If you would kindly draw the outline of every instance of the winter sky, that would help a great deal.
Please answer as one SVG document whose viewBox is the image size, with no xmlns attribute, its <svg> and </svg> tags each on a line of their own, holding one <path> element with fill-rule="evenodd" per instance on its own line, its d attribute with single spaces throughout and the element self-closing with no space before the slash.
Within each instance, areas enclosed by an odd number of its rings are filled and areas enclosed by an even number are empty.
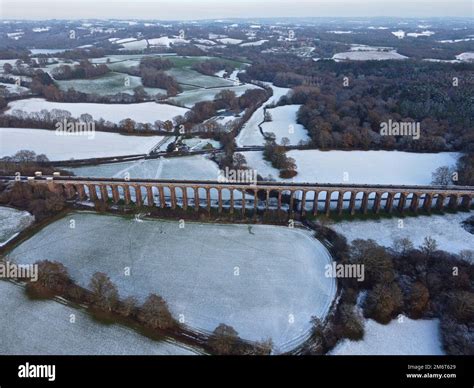
<svg viewBox="0 0 474 388">
<path fill-rule="evenodd" d="M 286 0 L 235 0 L 231 1 L 219 0 L 139 0 L 135 1 L 99 0 L 0 0 L 0 19 L 79 19 L 88 18 L 107 19 L 111 18 L 128 19 L 184 20 L 235 18 L 280 17 L 367 17 L 381 16 L 404 17 L 474 17 L 473 7 L 474 1 L 470 0 Z"/>
</svg>

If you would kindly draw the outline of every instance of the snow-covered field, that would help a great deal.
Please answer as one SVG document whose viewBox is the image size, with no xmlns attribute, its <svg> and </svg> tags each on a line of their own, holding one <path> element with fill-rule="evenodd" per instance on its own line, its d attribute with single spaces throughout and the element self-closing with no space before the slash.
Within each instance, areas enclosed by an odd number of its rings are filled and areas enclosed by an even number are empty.
<svg viewBox="0 0 474 388">
<path fill-rule="evenodd" d="M 267 40 L 257 40 L 259 41 L 255 41 L 243 43 L 239 46 L 244 47 L 260 46 L 265 43 L 269 41 Z"/>
<path fill-rule="evenodd" d="M 245 93 L 245 91 L 249 89 L 254 89 L 258 87 L 250 84 L 246 85 L 232 86 L 217 88 L 205 89 L 203 88 L 190 90 L 186 90 L 179 94 L 175 97 L 168 99 L 172 101 L 177 104 L 190 108 L 195 104 L 202 101 L 213 101 L 216 95 L 223 90 L 231 90 L 235 92 L 238 97 Z"/>
<path fill-rule="evenodd" d="M 220 142 L 212 139 L 203 139 L 195 137 L 188 139 L 182 139 L 183 143 L 187 145 L 192 151 L 197 150 L 201 150 L 210 144 L 213 148 L 217 149 L 221 147 L 221 146 Z"/>
<path fill-rule="evenodd" d="M 406 36 L 411 37 L 415 37 L 415 38 L 424 36 L 427 37 L 431 36 L 435 34 L 435 32 L 427 30 L 420 32 L 411 32 L 406 34 Z"/>
<path fill-rule="evenodd" d="M 20 286 L 4 281 L 0 281 L 0 310 L 9 314 L 0 314 L 0 325 L 2 329 L 0 333 L 0 354 L 5 355 L 188 355 L 195 354 L 192 350 L 170 342 L 158 342 L 147 338 L 130 329 L 120 325 L 106 325 L 96 322 L 86 312 L 49 300 L 30 300 Z M 75 317 L 75 322 L 71 324 L 70 319 L 73 313 Z"/>
<path fill-rule="evenodd" d="M 395 31 L 391 33 L 397 37 L 397 38 L 402 39 L 404 38 L 406 34 L 405 31 L 401 30 L 397 30 L 399 31 Z"/>
<path fill-rule="evenodd" d="M 186 222 L 184 228 L 179 228 L 179 221 L 144 220 L 138 221 L 117 216 L 81 212 L 72 214 L 48 226 L 12 251 L 8 258 L 25 263 L 46 259 L 63 262 L 72 277 L 81 285 L 88 286 L 92 274 L 98 271 L 107 273 L 118 288 L 122 296 L 132 295 L 143 301 L 149 293 L 159 293 L 167 301 L 174 316 L 183 318 L 188 325 L 210 331 L 221 323 L 233 326 L 243 338 L 254 340 L 272 337 L 278 351 L 289 350 L 305 339 L 311 328 L 311 316 L 325 317 L 335 296 L 336 289 L 335 280 L 324 276 L 325 265 L 331 262 L 331 257 L 324 247 L 309 231 L 269 225 L 223 225 Z M 124 267 L 130 267 L 130 276 L 124 275 Z M 71 219 L 75 219 L 75 228 L 70 228 Z"/>
<path fill-rule="evenodd" d="M 463 250 L 474 250 L 474 235 L 470 233 L 462 227 L 462 222 L 473 216 L 473 213 L 460 212 L 453 214 L 435 215 L 429 216 L 407 217 L 403 219 L 403 227 L 399 227 L 399 218 L 361 221 L 344 221 L 332 224 L 330 227 L 347 238 L 349 243 L 356 239 L 372 239 L 381 245 L 388 247 L 393 245 L 394 240 L 401 238 L 409 238 L 416 247 L 422 245 L 425 237 L 430 236 L 436 240 L 439 249 L 454 253 L 458 253 Z"/>
<path fill-rule="evenodd" d="M 398 184 L 415 185 L 430 184 L 432 178 L 431 174 L 437 167 L 446 165 L 451 166 L 456 165 L 458 153 L 445 153 L 423 154 L 393 151 L 330 151 L 308 150 L 292 150 L 286 154 L 296 160 L 298 174 L 292 179 L 296 182 L 322 183 L 379 184 Z M 278 170 L 274 169 L 267 161 L 263 160 L 262 151 L 248 151 L 243 153 L 250 167 L 256 169 L 258 173 L 264 177 L 271 175 L 278 180 Z"/>
<path fill-rule="evenodd" d="M 39 154 L 45 154 L 51 161 L 75 159 L 81 159 L 116 156 L 148 153 L 153 147 L 164 138 L 161 136 L 126 136 L 115 133 L 101 132 L 98 131 L 82 135 L 59 135 L 53 130 L 47 130 L 23 128 L 0 128 L 0 157 L 11 156 L 21 150 L 31 150 Z"/>
<path fill-rule="evenodd" d="M 166 71 L 167 74 L 175 78 L 178 83 L 192 86 L 202 88 L 225 87 L 234 86 L 234 82 L 230 80 L 215 76 L 210 76 L 202 74 L 194 70 L 187 68 L 173 68 Z"/>
<path fill-rule="evenodd" d="M 397 318 L 387 325 L 380 324 L 370 319 L 365 321 L 365 330 L 364 339 L 360 341 L 352 341 L 345 339 L 338 343 L 334 349 L 329 353 L 332 355 L 443 355 L 439 331 L 439 322 L 437 319 L 433 320 L 412 320 L 403 316 L 400 322 Z"/>
<path fill-rule="evenodd" d="M 273 90 L 273 95 L 258 109 L 254 113 L 246 123 L 245 123 L 236 140 L 237 145 L 240 147 L 255 145 L 261 145 L 263 138 L 260 132 L 258 125 L 263 122 L 264 118 L 264 106 L 272 104 L 278 102 L 281 97 L 289 93 L 291 89 L 287 88 L 283 88 L 277 87 L 269 83 L 267 83 Z"/>
<path fill-rule="evenodd" d="M 335 54 L 332 58 L 335 60 L 353 60 L 357 61 L 380 60 L 401 60 L 409 58 L 400 54 L 395 51 L 350 51 L 348 52 L 343 52 Z"/>
<path fill-rule="evenodd" d="M 11 114 L 15 114 L 15 110 L 19 110 L 29 113 L 37 113 L 44 109 L 48 111 L 56 110 L 64 110 L 70 112 L 73 117 L 77 118 L 86 113 L 91 115 L 94 119 L 98 120 L 102 118 L 113 123 L 119 123 L 121 120 L 129 118 L 137 122 L 144 123 L 153 123 L 157 120 L 165 121 L 170 120 L 179 115 L 184 115 L 188 110 L 185 108 L 174 106 L 167 104 L 160 104 L 153 102 L 148 102 L 132 104 L 107 104 L 85 103 L 68 103 L 52 102 L 39 98 L 28 99 L 13 101 L 8 104 L 9 108 L 6 113 Z"/>
<path fill-rule="evenodd" d="M 45 54 L 54 54 L 61 53 L 65 51 L 65 49 L 30 49 L 32 55 Z"/>
<path fill-rule="evenodd" d="M 8 207 L 0 206 L 0 246 L 4 245 L 13 238 L 20 232 L 34 222 L 34 216 L 27 212 Z"/>
<path fill-rule="evenodd" d="M 306 130 L 303 125 L 297 123 L 297 112 L 301 105 L 284 105 L 286 106 L 281 106 L 271 109 L 267 109 L 267 113 L 271 114 L 272 121 L 261 124 L 262 129 L 264 133 L 270 132 L 275 134 L 277 143 L 281 143 L 281 140 L 284 136 L 290 140 L 290 145 L 297 145 L 301 141 L 305 142 L 309 140 L 309 137 Z M 265 143 L 263 136 L 260 145 Z"/>
<path fill-rule="evenodd" d="M 217 164 L 201 155 L 200 155 L 172 158 L 165 158 L 142 160 L 130 162 L 105 164 L 94 166 L 88 166 L 69 169 L 77 176 L 92 177 L 109 177 L 124 178 L 128 172 L 130 179 L 140 178 L 149 179 L 206 180 L 217 180 L 219 172 Z"/>
<path fill-rule="evenodd" d="M 124 48 L 121 50 L 141 50 L 145 49 L 149 47 L 170 47 L 170 44 L 179 43 L 188 43 L 189 41 L 181 39 L 174 37 L 163 36 L 158 38 L 146 39 L 137 40 L 133 38 L 127 39 L 118 40 L 113 43 L 122 45 Z"/>
<path fill-rule="evenodd" d="M 456 56 L 456 59 L 463 61 L 468 61 L 466 62 L 474 61 L 474 52 L 465 52 Z"/>
<path fill-rule="evenodd" d="M 108 55 L 103 57 L 97 58 L 92 58 L 90 61 L 93 63 L 103 63 L 112 64 L 125 63 L 133 66 L 137 66 L 140 62 L 141 58 L 146 57 L 174 57 L 177 55 L 174 53 L 162 53 L 160 54 L 120 54 Z M 128 63 L 129 60 L 132 63 Z"/>
<path fill-rule="evenodd" d="M 29 93 L 29 89 L 25 87 L 14 84 L 4 83 L 0 83 L 0 91 L 4 88 L 6 89 L 8 93 L 13 94 L 27 94 Z"/>
<path fill-rule="evenodd" d="M 73 88 L 77 91 L 90 94 L 107 95 L 113 95 L 117 93 L 122 93 L 133 94 L 136 87 L 143 86 L 140 77 L 132 76 L 124 73 L 110 72 L 100 77 L 92 79 L 81 79 L 56 81 L 60 89 L 66 91 L 71 88 Z M 158 88 L 154 88 L 144 87 L 144 89 L 149 95 L 153 96 L 157 94 L 162 94 L 166 95 L 166 90 Z"/>
<path fill-rule="evenodd" d="M 217 39 L 217 41 L 221 42 L 219 43 L 234 45 L 242 43 L 242 41 L 241 39 L 227 38 L 226 38 Z"/>
</svg>

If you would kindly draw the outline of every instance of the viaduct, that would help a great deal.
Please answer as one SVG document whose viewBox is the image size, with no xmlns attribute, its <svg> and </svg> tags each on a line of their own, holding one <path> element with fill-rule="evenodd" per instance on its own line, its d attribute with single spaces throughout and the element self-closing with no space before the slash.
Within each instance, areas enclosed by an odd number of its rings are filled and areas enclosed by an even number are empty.
<svg viewBox="0 0 474 388">
<path fill-rule="evenodd" d="M 16 178 L 34 185 L 47 185 L 50 190 L 64 193 L 67 199 L 85 201 L 109 201 L 128 204 L 134 203 L 138 206 L 180 207 L 186 210 L 191 206 L 197 211 L 201 208 L 216 208 L 222 213 L 224 206 L 231 213 L 237 210 L 244 212 L 249 209 L 257 210 L 287 210 L 291 215 L 295 212 L 302 214 L 341 214 L 345 209 L 351 216 L 358 212 L 365 214 L 370 211 L 376 214 L 382 211 L 387 213 L 423 210 L 429 212 L 433 209 L 440 211 L 445 209 L 454 210 L 469 210 L 473 207 L 474 186 L 418 186 L 364 185 L 270 182 L 261 181 L 254 184 L 233 182 L 135 179 L 65 177 L 55 175 L 47 177 L 40 176 Z M 11 181 L 16 177 L 4 177 L 0 176 L 0 180 Z"/>
</svg>

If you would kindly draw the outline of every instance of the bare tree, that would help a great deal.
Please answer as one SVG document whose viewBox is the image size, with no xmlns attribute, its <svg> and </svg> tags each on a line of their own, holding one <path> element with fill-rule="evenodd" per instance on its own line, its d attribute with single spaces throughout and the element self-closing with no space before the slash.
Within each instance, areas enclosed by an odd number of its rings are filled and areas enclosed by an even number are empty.
<svg viewBox="0 0 474 388">
<path fill-rule="evenodd" d="M 92 292 L 93 296 L 93 303 L 99 307 L 110 311 L 116 306 L 118 299 L 118 292 L 116 287 L 111 281 L 109 277 L 105 274 L 100 272 L 96 272 L 92 277 L 89 287 Z"/>
<path fill-rule="evenodd" d="M 402 255 L 404 255 L 408 252 L 414 248 L 413 244 L 409 238 L 399 238 L 395 240 L 394 241 L 392 248 L 393 246 L 394 251 Z"/>
<path fill-rule="evenodd" d="M 431 256 L 437 249 L 438 245 L 435 239 L 434 239 L 430 236 L 428 236 L 424 238 L 424 241 L 421 247 L 421 249 L 427 256 Z"/>
<path fill-rule="evenodd" d="M 447 166 L 441 166 L 436 169 L 432 174 L 432 184 L 445 186 L 449 185 L 453 183 L 452 176 L 453 178 L 453 169 Z"/>
<path fill-rule="evenodd" d="M 137 318 L 148 326 L 154 329 L 166 329 L 171 327 L 175 325 L 175 321 L 172 316 L 165 301 L 162 297 L 155 294 L 150 294 L 141 308 Z"/>
<path fill-rule="evenodd" d="M 69 276 L 66 268 L 62 263 L 45 260 L 36 263 L 38 266 L 38 276 L 37 283 L 41 286 L 50 290 L 58 292 L 62 292 L 66 287 L 69 282 Z"/>
<path fill-rule="evenodd" d="M 238 169 L 240 169 L 245 167 L 247 163 L 246 159 L 244 155 L 240 153 L 235 153 L 233 156 L 233 162 L 234 166 Z"/>
</svg>

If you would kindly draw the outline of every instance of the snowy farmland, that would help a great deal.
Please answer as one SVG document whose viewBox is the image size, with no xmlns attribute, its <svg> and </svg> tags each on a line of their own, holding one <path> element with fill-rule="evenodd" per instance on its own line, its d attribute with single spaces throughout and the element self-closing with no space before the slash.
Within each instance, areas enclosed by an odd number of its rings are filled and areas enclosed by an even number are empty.
<svg viewBox="0 0 474 388">
<path fill-rule="evenodd" d="M 236 142 L 239 147 L 242 147 L 256 145 L 261 145 L 263 138 L 258 125 L 264 121 L 264 106 L 272 104 L 277 103 L 281 97 L 289 93 L 291 89 L 287 88 L 283 88 L 277 87 L 269 83 L 266 84 L 273 89 L 273 94 L 261 107 L 257 109 L 247 122 L 244 125 L 242 129 L 236 139 Z"/>
<path fill-rule="evenodd" d="M 378 51 L 355 51 L 343 52 L 335 54 L 332 58 L 337 61 L 346 60 L 358 61 L 379 60 L 403 60 L 409 58 L 400 54 L 395 51 L 382 51 L 376 50 Z"/>
<path fill-rule="evenodd" d="M 301 105 L 287 105 L 269 109 L 267 109 L 267 113 L 271 115 L 272 121 L 264 122 L 261 126 L 264 133 L 271 133 L 275 134 L 277 143 L 281 144 L 281 139 L 284 137 L 289 138 L 289 145 L 298 145 L 300 141 L 305 142 L 309 140 L 309 137 L 306 130 L 303 125 L 297 123 L 297 113 Z M 263 145 L 265 141 L 262 135 L 261 144 Z"/>
<path fill-rule="evenodd" d="M 212 101 L 218 93 L 224 90 L 229 90 L 234 91 L 237 97 L 241 96 L 246 90 L 258 88 L 257 86 L 251 85 L 245 85 L 231 86 L 216 88 L 205 89 L 205 88 L 186 90 L 179 94 L 175 97 L 169 99 L 169 101 L 181 106 L 186 106 L 184 107 L 191 108 L 195 104 L 202 101 Z"/>
<path fill-rule="evenodd" d="M 269 162 L 265 161 L 260 151 L 251 151 L 243 152 L 249 166 L 255 169 L 263 177 L 270 175 L 276 179 L 284 181 L 330 183 L 369 184 L 396 184 L 417 185 L 430 184 L 432 178 L 431 174 L 437 167 L 456 165 L 458 153 L 438 153 L 426 154 L 392 151 L 330 151 L 308 150 L 291 150 L 286 155 L 295 159 L 298 173 L 294 178 L 285 180 L 278 178 L 278 171 L 271 166 Z"/>
<path fill-rule="evenodd" d="M 332 355 L 443 355 L 439 331 L 439 320 L 412 320 L 406 317 L 402 317 L 400 321 L 397 319 L 392 321 L 387 325 L 380 324 L 370 319 L 366 320 L 364 328 L 365 332 L 363 340 L 359 341 L 353 341 L 345 339 L 338 343 L 334 349 L 329 353 Z"/>
<path fill-rule="evenodd" d="M 3 83 L 0 83 L 0 93 L 2 93 L 4 88 L 8 95 L 9 94 L 25 95 L 29 93 L 30 91 L 28 88 L 14 84 L 5 83 L 1 82 Z"/>
<path fill-rule="evenodd" d="M 239 46 L 244 47 L 260 46 L 269 41 L 267 40 L 259 40 L 257 41 L 252 41 L 244 43 L 243 43 Z"/>
<path fill-rule="evenodd" d="M 75 89 L 76 91 L 89 94 L 108 95 L 112 95 L 120 93 L 134 94 L 134 90 L 136 87 L 143 86 L 140 77 L 130 75 L 116 72 L 111 72 L 99 77 L 92 79 L 80 79 L 56 81 L 60 89 L 66 91 L 71 88 Z M 166 95 L 166 90 L 157 88 L 144 87 L 145 92 L 152 96 L 159 94 Z"/>
<path fill-rule="evenodd" d="M 219 172 L 218 166 L 212 161 L 201 155 L 197 155 L 175 158 L 165 158 L 142 160 L 130 162 L 106 164 L 74 168 L 70 169 L 76 176 L 93 177 L 107 177 L 124 178 L 126 173 L 132 179 L 140 178 L 149 179 L 206 180 L 216 180 L 218 176 Z"/>
<path fill-rule="evenodd" d="M 474 250 L 474 235 L 470 233 L 462 227 L 462 222 L 471 217 L 473 213 L 462 213 L 427 216 L 409 217 L 403 219 L 403 227 L 399 228 L 399 219 L 395 218 L 391 219 L 370 220 L 364 221 L 344 221 L 330 225 L 330 227 L 347 238 L 349 243 L 356 239 L 372 239 L 381 245 L 388 247 L 393 245 L 394 240 L 402 238 L 409 238 L 416 247 L 422 245 L 425 237 L 430 236 L 436 240 L 438 244 L 438 248 L 452 253 L 458 253 L 463 250 Z"/>
<path fill-rule="evenodd" d="M 234 82 L 230 80 L 215 76 L 210 76 L 202 74 L 194 70 L 187 68 L 173 68 L 164 72 L 175 78 L 178 83 L 181 84 L 201 88 L 225 87 L 234 86 Z"/>
<path fill-rule="evenodd" d="M 470 62 L 474 61 L 474 52 L 465 52 L 456 56 L 456 59 L 463 61 Z"/>
<path fill-rule="evenodd" d="M 179 345 L 175 343 L 154 341 L 145 337 L 130 329 L 120 325 L 106 325 L 96 322 L 86 312 L 49 300 L 30 300 L 25 294 L 22 287 L 6 281 L 0 281 L 0 310 L 10 313 L 0 315 L 0 324 L 2 328 L 0 335 L 0 354 L 5 355 L 148 355 L 188 355 L 195 354 L 192 350 Z M 74 314 L 76 319 L 74 323 L 70 322 L 70 314 Z"/>
<path fill-rule="evenodd" d="M 0 246 L 4 245 L 15 236 L 34 222 L 34 216 L 27 212 L 8 207 L 0 206 Z"/>
<path fill-rule="evenodd" d="M 16 111 L 22 111 L 28 113 L 38 113 L 45 109 L 50 112 L 53 110 L 64 110 L 70 112 L 73 117 L 78 118 L 83 114 L 89 114 L 96 120 L 102 118 L 107 121 L 117 124 L 122 120 L 129 118 L 140 123 L 153 123 L 157 120 L 165 121 L 170 120 L 179 115 L 184 115 L 188 110 L 185 108 L 174 106 L 167 104 L 160 104 L 153 102 L 148 102 L 132 104 L 111 104 L 81 103 L 68 103 L 52 102 L 39 98 L 11 101 L 8 106 L 7 114 L 19 115 L 21 113 Z M 60 116 L 61 120 L 64 117 Z"/>
<path fill-rule="evenodd" d="M 145 49 L 149 47 L 170 47 L 171 44 L 180 43 L 189 43 L 189 41 L 175 37 L 162 36 L 164 37 L 153 38 L 151 39 L 144 39 L 138 40 L 134 38 L 124 39 L 114 41 L 114 43 L 123 46 L 123 50 L 141 50 Z"/>
<path fill-rule="evenodd" d="M 75 159 L 82 159 L 139 154 L 146 154 L 164 138 L 161 136 L 127 136 L 115 133 L 101 132 L 97 131 L 80 135 L 59 135 L 53 130 L 49 130 L 22 128 L 0 128 L 0 157 L 11 156 L 21 150 L 31 150 L 38 154 L 45 154 L 52 161 Z"/>
<path fill-rule="evenodd" d="M 99 271 L 107 273 L 117 286 L 122 296 L 134 295 L 141 301 L 150 293 L 158 293 L 164 297 L 176 318 L 182 313 L 186 324 L 209 331 L 221 323 L 232 325 L 243 338 L 254 340 L 272 338 L 278 351 L 289 350 L 306 338 L 311 328 L 311 316 L 325 317 L 335 296 L 336 286 L 334 279 L 324 277 L 325 265 L 331 262 L 330 255 L 320 242 L 313 238 L 309 231 L 269 225 L 227 225 L 188 223 L 181 229 L 177 221 L 143 220 L 138 221 L 123 217 L 80 212 L 72 214 L 46 227 L 12 251 L 7 258 L 27 264 L 46 258 L 64 263 L 72 277 L 82 285 L 87 286 L 93 273 Z M 124 267 L 130 267 L 131 276 L 124 276 Z M 75 229 L 70 228 L 71 219 L 75 219 Z"/>
</svg>

